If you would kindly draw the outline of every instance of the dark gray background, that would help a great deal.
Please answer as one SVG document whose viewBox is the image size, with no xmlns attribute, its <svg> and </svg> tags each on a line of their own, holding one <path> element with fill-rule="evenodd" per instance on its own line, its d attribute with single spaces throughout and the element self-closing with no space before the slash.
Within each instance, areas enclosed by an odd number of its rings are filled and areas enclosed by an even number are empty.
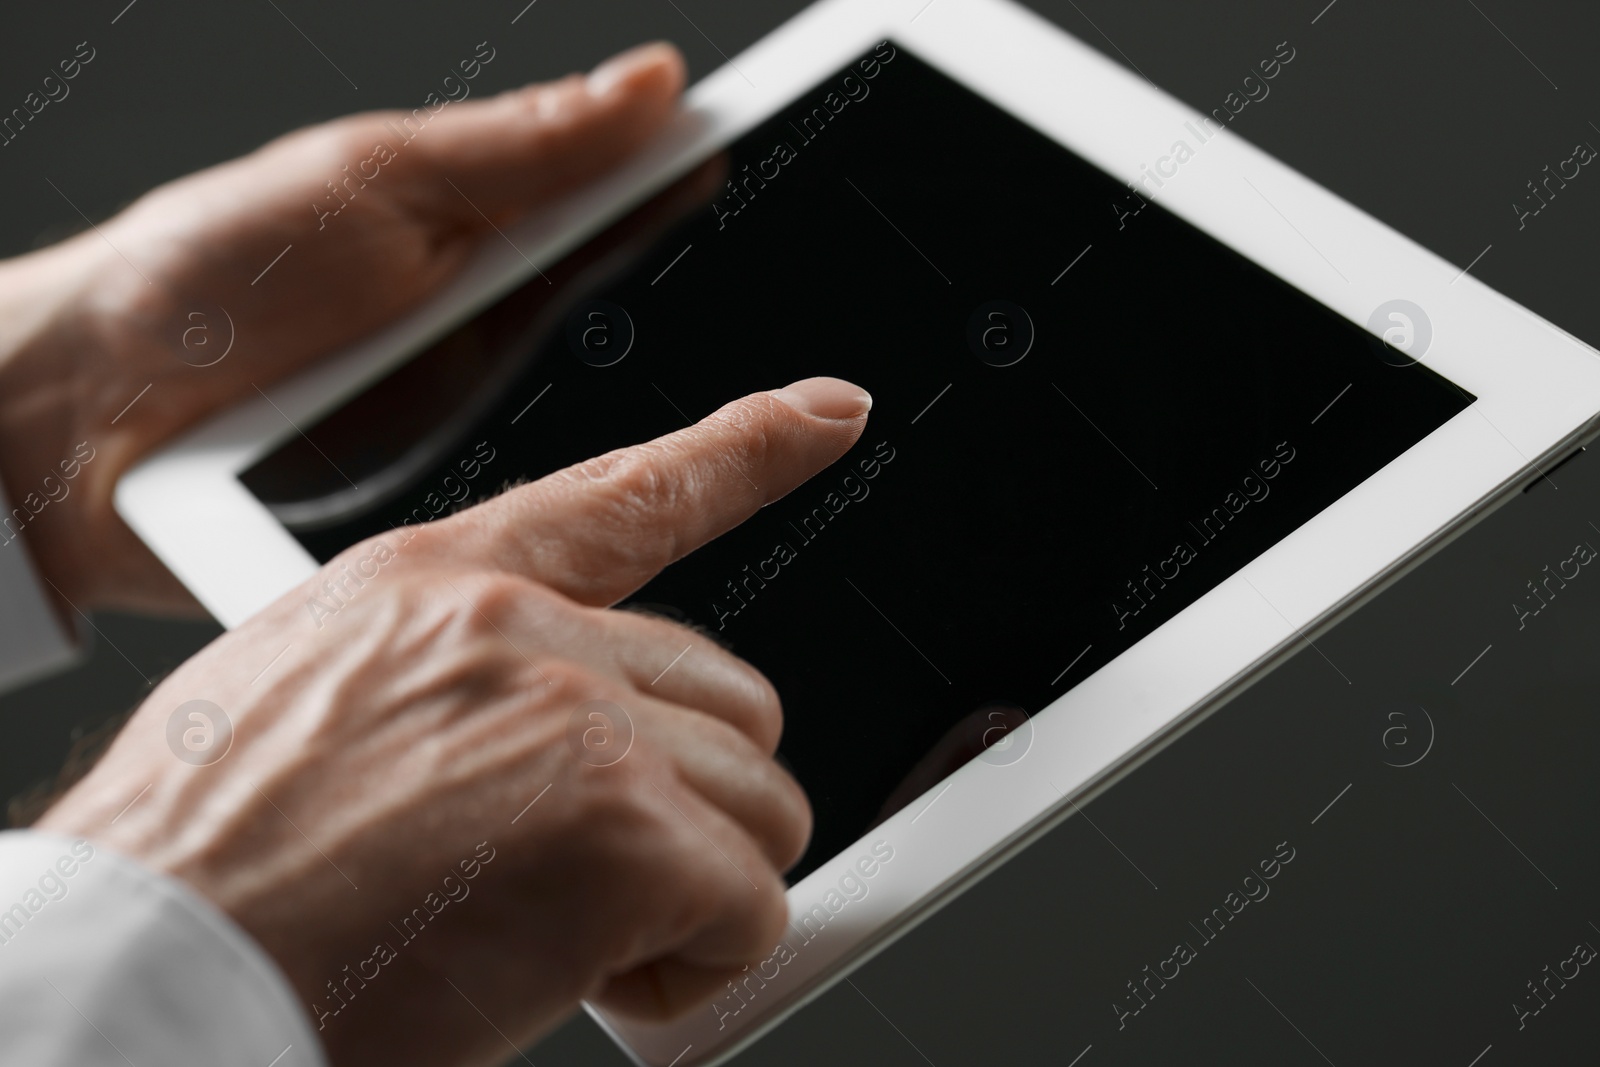
<svg viewBox="0 0 1600 1067">
<path fill-rule="evenodd" d="M 1094 823 L 1075 818 L 793 1019 L 740 1061 L 751 1064 L 952 1064 L 1073 1062 L 1158 1062 L 1157 1047 L 1117 1034 L 1105 1005 L 1166 938 L 1140 901 L 1186 893 L 1176 908 L 1200 913 L 1276 841 L 1332 834 L 1468 838 L 1487 866 L 1525 874 L 1533 894 L 1517 909 L 1539 912 L 1547 889 L 1571 915 L 1600 917 L 1583 761 L 1568 750 L 1600 684 L 1591 656 L 1600 627 L 1600 593 L 1581 578 L 1521 633 L 1509 604 L 1600 521 L 1600 467 L 1590 455 L 1490 519 L 1277 672 L 1087 810 Z M 1033 7 L 1194 106 L 1209 111 L 1284 39 L 1299 52 L 1265 101 L 1248 107 L 1232 128 L 1446 258 L 1474 274 L 1590 343 L 1600 345 L 1591 242 L 1600 230 L 1600 179 L 1582 175 L 1521 232 L 1511 206 L 1545 165 L 1567 158 L 1578 140 L 1599 141 L 1592 52 L 1600 17 L 1594 6 L 1554 0 L 1343 0 L 1288 4 L 1263 0 L 1066 0 Z M 19 253 L 79 229 L 82 221 L 46 178 L 98 220 L 154 184 L 246 151 L 282 131 L 356 109 L 415 105 L 469 46 L 487 38 L 500 52 L 479 91 L 562 74 L 645 38 L 676 40 L 698 78 L 804 6 L 796 0 L 540 0 L 513 26 L 525 0 L 426 0 L 321 6 L 298 0 L 139 0 L 112 25 L 127 0 L 99 0 L 10 11 L 0 43 L 0 109 L 9 109 L 85 38 L 99 57 L 18 141 L 0 150 L 0 253 Z M 1161 1057 L 1270 1063 L 1468 1062 L 1492 1042 L 1482 1067 L 1530 1055 L 1506 1010 L 1524 973 L 1482 973 L 1485 1004 L 1504 1017 L 1474 1030 L 1470 1013 L 1396 1031 L 1389 1046 L 1362 1032 L 1388 1018 L 1329 1013 L 1336 991 L 1378 981 L 1392 966 L 1428 984 L 1433 964 L 1369 921 L 1340 932 L 1358 950 L 1340 959 L 1295 958 L 1295 921 L 1339 926 L 1338 909 L 1291 921 L 1288 904 L 1280 921 L 1256 917 L 1258 944 L 1188 982 L 1193 1004 L 1171 1006 Z M 135 704 L 147 688 L 136 670 L 156 679 L 215 635 L 215 627 L 109 616 L 96 619 L 105 635 L 81 669 L 0 698 L 0 794 L 9 795 L 52 773 L 77 732 Z M 1416 822 L 1416 807 L 1391 808 L 1396 770 L 1383 767 L 1381 708 L 1417 700 L 1436 710 L 1440 766 L 1459 727 L 1516 754 L 1514 774 L 1480 761 L 1436 779 L 1447 824 Z M 538 1064 L 622 1064 L 625 1060 L 581 1017 L 528 1054 Z M 1429 911 L 1427 886 L 1383 883 L 1383 864 L 1369 856 L 1371 893 L 1392 897 L 1396 914 Z M 1087 1002 L 1075 992 L 1078 961 L 1116 957 L 1123 942 L 1130 967 L 1096 977 L 1105 995 Z M 1514 801 L 1555 787 L 1541 773 L 1541 749 L 1564 768 L 1558 801 L 1505 814 Z M 1576 989 L 1567 1015 L 1594 1017 L 1594 992 Z M 1352 787 L 1315 827 L 1308 821 L 1349 782 Z M 1532 945 L 1527 975 L 1555 956 Z M 1249 329 L 1249 307 L 1217 309 Z"/>
</svg>

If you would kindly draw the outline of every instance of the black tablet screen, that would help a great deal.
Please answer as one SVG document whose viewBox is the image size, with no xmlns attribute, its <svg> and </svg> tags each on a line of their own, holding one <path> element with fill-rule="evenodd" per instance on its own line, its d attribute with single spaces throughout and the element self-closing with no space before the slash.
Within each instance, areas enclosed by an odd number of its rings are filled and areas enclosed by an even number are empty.
<svg viewBox="0 0 1600 1067">
<path fill-rule="evenodd" d="M 272 451 L 240 477 L 318 560 L 357 540 L 485 497 L 506 484 L 677 429 L 739 395 L 822 373 L 852 378 L 876 398 L 866 437 L 834 467 L 652 582 L 634 599 L 706 629 L 773 679 L 786 703 L 782 758 L 808 791 L 816 815 L 814 842 L 791 878 L 805 874 L 990 743 L 1016 737 L 1021 723 L 1462 410 L 1472 397 L 890 42 L 822 81 L 699 168 L 345 405 Z M 989 749 L 983 758 L 1014 759 L 1016 745 Z"/>
</svg>

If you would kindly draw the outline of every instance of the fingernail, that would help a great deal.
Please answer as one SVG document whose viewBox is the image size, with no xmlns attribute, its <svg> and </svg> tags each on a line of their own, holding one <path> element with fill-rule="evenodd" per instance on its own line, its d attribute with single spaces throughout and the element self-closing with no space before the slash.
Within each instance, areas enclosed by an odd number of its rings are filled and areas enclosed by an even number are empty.
<svg viewBox="0 0 1600 1067">
<path fill-rule="evenodd" d="M 822 418 L 839 420 L 858 418 L 865 415 L 872 408 L 872 399 L 869 393 L 858 386 L 840 379 L 828 377 L 814 377 L 793 383 L 770 393 L 772 397 L 801 412 Z"/>
<path fill-rule="evenodd" d="M 673 46 L 664 42 L 653 42 L 628 49 L 602 62 L 588 75 L 586 84 L 590 95 L 602 98 L 617 87 L 629 81 L 648 68 L 658 65 L 674 53 Z"/>
</svg>

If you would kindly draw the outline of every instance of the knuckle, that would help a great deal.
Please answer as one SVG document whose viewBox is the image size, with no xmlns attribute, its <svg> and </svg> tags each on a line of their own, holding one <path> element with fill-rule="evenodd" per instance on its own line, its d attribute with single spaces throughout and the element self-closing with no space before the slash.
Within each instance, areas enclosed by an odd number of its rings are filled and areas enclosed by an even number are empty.
<svg viewBox="0 0 1600 1067">
<path fill-rule="evenodd" d="M 596 869 L 610 872 L 628 882 L 644 872 L 677 867 L 676 859 L 690 855 L 704 842 L 694 832 L 662 797 L 656 782 L 671 780 L 671 770 L 658 755 L 639 745 L 616 763 L 597 767 L 586 763 L 570 745 L 564 755 L 571 772 L 563 779 L 565 832 L 580 834 L 603 827 L 603 834 L 588 836 L 586 843 L 576 845 Z M 578 707 L 583 701 L 579 699 L 560 707 Z"/>
<path fill-rule="evenodd" d="M 468 632 L 484 631 L 502 640 L 506 628 L 517 615 L 523 611 L 531 598 L 537 595 L 537 587 L 532 583 L 507 573 L 496 572 L 476 576 L 466 581 L 458 579 L 449 583 L 456 588 L 451 596 L 455 600 L 454 613 Z"/>
<path fill-rule="evenodd" d="M 736 679 L 740 707 L 744 714 L 741 724 L 747 737 L 764 756 L 770 756 L 776 749 L 781 738 L 784 721 L 782 702 L 774 684 L 757 668 L 745 660 L 713 645 L 710 654 L 725 662 L 731 679 Z"/>
<path fill-rule="evenodd" d="M 337 170 L 338 165 L 349 162 L 354 154 L 370 151 L 372 138 L 370 128 L 357 116 L 346 117 L 305 127 L 292 131 L 263 147 L 260 152 L 278 154 L 293 153 L 305 161 L 325 166 L 332 163 Z"/>
<path fill-rule="evenodd" d="M 747 757 L 745 774 L 749 782 L 743 803 L 745 816 L 763 844 L 763 851 L 776 867 L 785 869 L 799 859 L 809 841 L 813 825 L 812 810 L 806 795 L 795 779 L 773 759 L 754 750 L 748 739 L 741 736 L 737 739 Z"/>
<path fill-rule="evenodd" d="M 737 679 L 733 683 L 738 694 L 738 717 L 735 728 L 742 734 L 744 740 L 758 750 L 763 758 L 770 757 L 776 750 L 782 735 L 784 719 L 781 700 L 774 686 L 759 670 L 739 657 L 719 650 L 718 654 L 728 666 L 730 679 Z"/>
<path fill-rule="evenodd" d="M 679 494 L 677 479 L 664 475 L 660 446 L 652 443 L 614 454 L 599 484 L 607 494 L 614 514 L 621 525 L 630 526 L 636 524 L 640 515 L 652 510 L 670 509 L 677 503 Z"/>
<path fill-rule="evenodd" d="M 796 414 L 784 404 L 765 393 L 756 393 L 745 397 L 721 409 L 700 425 L 704 433 L 715 436 L 718 456 L 722 461 L 738 465 L 740 470 L 761 469 L 772 459 L 793 425 Z"/>
<path fill-rule="evenodd" d="M 623 609 L 661 649 L 678 650 L 688 644 L 694 656 L 703 656 L 717 665 L 720 681 L 730 685 L 737 696 L 739 708 L 745 713 L 740 722 L 749 739 L 767 756 L 774 752 L 781 737 L 784 719 L 781 699 L 775 686 L 757 667 L 726 649 L 712 632 L 702 627 L 653 614 L 635 605 Z"/>
<path fill-rule="evenodd" d="M 560 481 L 575 489 L 583 490 L 598 484 L 603 484 L 610 478 L 614 468 L 625 461 L 630 449 L 618 449 L 601 455 L 592 457 L 572 465 L 550 476 L 546 481 Z"/>
<path fill-rule="evenodd" d="M 809 800 L 801 786 L 789 772 L 740 730 L 720 720 L 712 720 L 707 728 L 720 736 L 725 747 L 738 754 L 738 776 L 744 780 L 740 804 L 741 814 L 763 847 L 762 851 L 777 869 L 786 869 L 799 859 L 809 842 L 813 826 L 813 815 Z"/>
<path fill-rule="evenodd" d="M 552 489 L 581 498 L 590 534 L 582 548 L 587 573 L 597 573 L 632 568 L 642 560 L 675 559 L 682 554 L 676 530 L 660 521 L 663 514 L 675 514 L 685 503 L 684 470 L 675 468 L 682 460 L 668 455 L 658 443 L 652 442 L 592 458 L 560 472 Z"/>
<path fill-rule="evenodd" d="M 571 74 L 558 80 L 537 84 L 506 95 L 502 105 L 511 118 L 521 120 L 513 127 L 514 133 L 531 149 L 557 145 L 560 139 L 569 135 L 578 123 L 576 111 L 571 105 L 573 98 L 584 92 L 583 75 Z"/>
<path fill-rule="evenodd" d="M 635 517 L 641 509 L 659 506 L 664 493 L 670 492 L 671 486 L 660 470 L 651 443 L 618 450 L 582 461 L 552 476 L 560 488 L 583 497 L 589 503 L 598 502 L 609 507 L 601 519 L 620 526 L 631 526 L 637 521 Z"/>
<path fill-rule="evenodd" d="M 615 687 L 590 667 L 568 659 L 545 659 L 538 664 L 539 697 L 545 706 L 557 711 L 574 709 L 590 700 L 612 698 L 615 694 Z"/>
</svg>

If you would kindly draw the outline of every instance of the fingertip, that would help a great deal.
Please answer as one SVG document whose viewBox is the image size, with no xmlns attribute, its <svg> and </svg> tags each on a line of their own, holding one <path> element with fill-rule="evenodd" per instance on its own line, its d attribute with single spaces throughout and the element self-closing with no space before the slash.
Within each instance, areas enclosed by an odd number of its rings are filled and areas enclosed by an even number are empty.
<svg viewBox="0 0 1600 1067">
<path fill-rule="evenodd" d="M 686 65 L 680 52 L 670 42 L 658 41 L 631 48 L 608 59 L 597 66 L 586 78 L 586 89 L 595 100 L 606 101 L 615 98 L 642 96 L 677 96 L 686 81 Z"/>
<path fill-rule="evenodd" d="M 872 397 L 866 390 L 846 380 L 830 377 L 811 377 L 770 392 L 770 396 L 802 414 L 835 421 L 864 419 L 872 406 Z"/>
</svg>

